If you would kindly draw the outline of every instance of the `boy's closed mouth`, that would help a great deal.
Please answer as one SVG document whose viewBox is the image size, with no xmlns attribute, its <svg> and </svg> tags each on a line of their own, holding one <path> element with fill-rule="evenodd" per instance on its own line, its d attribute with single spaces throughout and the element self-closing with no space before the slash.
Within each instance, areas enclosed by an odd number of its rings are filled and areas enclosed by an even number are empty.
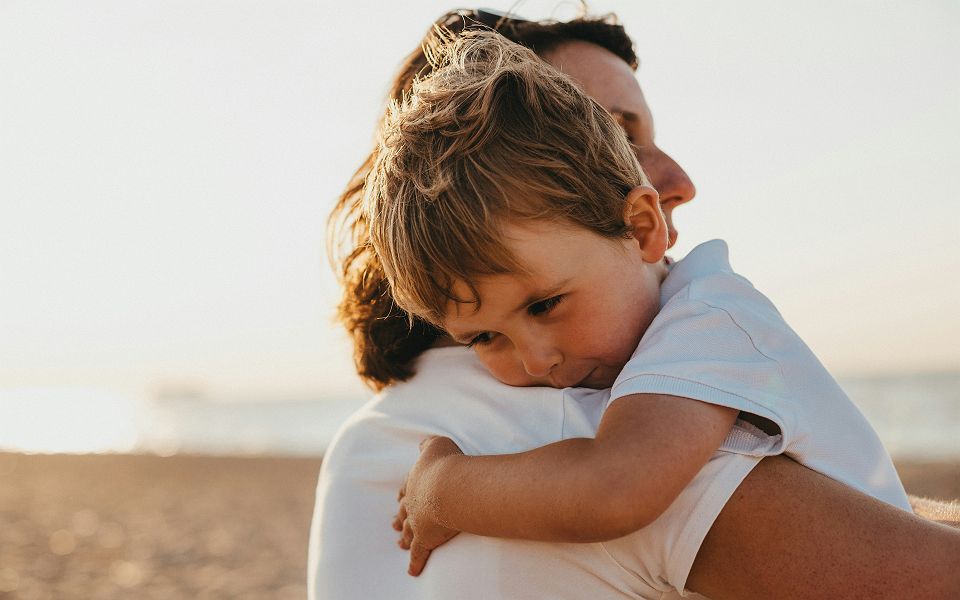
<svg viewBox="0 0 960 600">
<path fill-rule="evenodd" d="M 594 367 L 588 372 L 583 376 L 569 384 L 557 387 L 594 387 L 589 383 L 592 379 L 599 367 Z"/>
</svg>

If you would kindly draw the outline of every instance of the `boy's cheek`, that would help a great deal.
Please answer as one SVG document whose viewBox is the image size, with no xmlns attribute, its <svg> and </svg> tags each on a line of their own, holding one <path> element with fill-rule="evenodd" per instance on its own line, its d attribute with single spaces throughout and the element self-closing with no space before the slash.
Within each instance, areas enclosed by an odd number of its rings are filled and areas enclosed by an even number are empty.
<svg viewBox="0 0 960 600">
<path fill-rule="evenodd" d="M 493 377 L 505 384 L 518 387 L 540 386 L 551 385 L 548 381 L 539 380 L 527 373 L 521 361 L 515 359 L 511 356 L 505 356 L 487 351 L 478 351 L 478 357 Z"/>
</svg>

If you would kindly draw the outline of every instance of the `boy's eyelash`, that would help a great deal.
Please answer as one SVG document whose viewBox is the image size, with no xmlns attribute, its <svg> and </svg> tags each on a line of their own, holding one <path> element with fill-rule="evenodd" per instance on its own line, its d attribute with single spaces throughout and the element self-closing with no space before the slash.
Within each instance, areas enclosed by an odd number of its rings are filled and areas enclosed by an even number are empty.
<svg viewBox="0 0 960 600">
<path fill-rule="evenodd" d="M 471 341 L 465 345 L 469 348 L 474 348 L 475 346 L 487 344 L 491 342 L 492 338 L 491 334 L 487 332 L 483 332 L 474 337 Z"/>
<path fill-rule="evenodd" d="M 550 312 L 563 301 L 564 295 L 557 295 L 552 297 L 536 302 L 528 306 L 527 310 L 530 315 L 535 316 L 539 316 Z M 484 332 L 479 334 L 466 344 L 467 348 L 471 348 L 488 344 L 492 341 L 494 335 L 489 332 Z"/>
<path fill-rule="evenodd" d="M 548 313 L 563 301 L 564 297 L 563 295 L 558 295 L 536 302 L 530 305 L 527 310 L 530 315 L 537 316 Z"/>
</svg>

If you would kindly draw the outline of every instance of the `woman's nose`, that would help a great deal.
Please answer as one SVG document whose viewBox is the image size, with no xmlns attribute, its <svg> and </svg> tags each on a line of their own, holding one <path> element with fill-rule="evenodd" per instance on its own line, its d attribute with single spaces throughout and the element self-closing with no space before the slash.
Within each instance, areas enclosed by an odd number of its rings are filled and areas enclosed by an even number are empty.
<svg viewBox="0 0 960 600">
<path fill-rule="evenodd" d="M 654 166 L 653 173 L 649 174 L 652 183 L 659 193 L 661 202 L 668 203 L 673 207 L 686 203 L 692 200 L 696 194 L 696 189 L 692 181 L 686 173 L 674 159 L 664 152 L 660 151 Z"/>
<path fill-rule="evenodd" d="M 678 233 L 673 221 L 673 209 L 692 200 L 696 193 L 694 185 L 684 170 L 668 155 L 657 148 L 653 156 L 648 158 L 644 167 L 647 171 L 650 181 L 659 192 L 661 205 L 668 229 L 668 247 L 672 247 L 677 241 Z"/>
</svg>

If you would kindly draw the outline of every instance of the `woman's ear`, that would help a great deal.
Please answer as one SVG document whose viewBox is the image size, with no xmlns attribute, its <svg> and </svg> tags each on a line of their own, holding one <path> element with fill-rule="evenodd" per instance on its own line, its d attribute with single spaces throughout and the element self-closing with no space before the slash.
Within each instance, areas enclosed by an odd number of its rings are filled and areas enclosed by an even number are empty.
<svg viewBox="0 0 960 600">
<path fill-rule="evenodd" d="M 660 205 L 659 196 L 655 189 L 647 185 L 641 185 L 632 189 L 626 197 L 624 207 L 624 222 L 628 226 L 633 237 L 638 241 L 643 257 L 644 262 L 651 263 L 659 262 L 664 256 L 669 245 L 669 239 L 667 225 Z"/>
</svg>

